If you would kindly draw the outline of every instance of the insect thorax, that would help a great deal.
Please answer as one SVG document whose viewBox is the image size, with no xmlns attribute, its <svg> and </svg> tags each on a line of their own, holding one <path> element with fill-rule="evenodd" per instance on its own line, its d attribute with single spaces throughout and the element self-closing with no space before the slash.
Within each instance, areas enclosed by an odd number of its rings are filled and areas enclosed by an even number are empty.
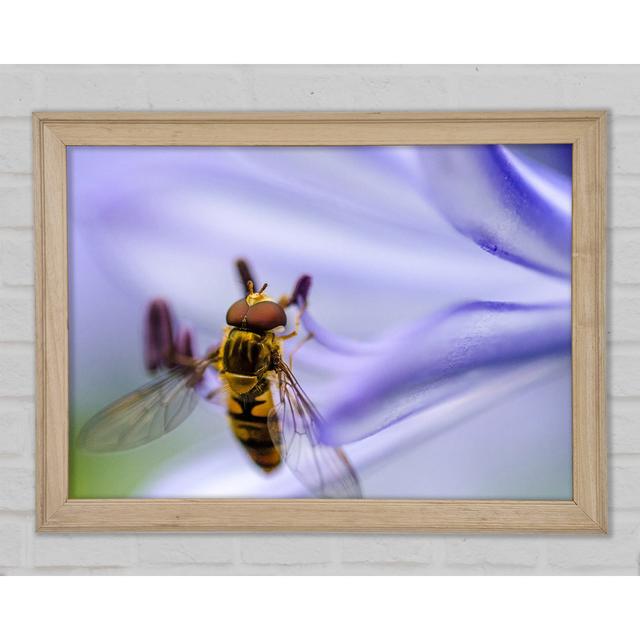
<svg viewBox="0 0 640 640">
<path fill-rule="evenodd" d="M 232 329 L 228 334 L 223 346 L 222 359 L 223 371 L 227 373 L 249 376 L 261 377 L 271 368 L 274 352 L 277 348 L 275 337 L 270 331 L 262 334 L 240 329 Z"/>
</svg>

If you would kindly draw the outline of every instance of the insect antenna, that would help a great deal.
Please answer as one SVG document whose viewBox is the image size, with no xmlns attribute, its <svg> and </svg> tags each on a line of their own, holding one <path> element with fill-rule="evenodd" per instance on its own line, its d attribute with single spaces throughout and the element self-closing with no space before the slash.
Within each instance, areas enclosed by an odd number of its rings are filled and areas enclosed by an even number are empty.
<svg viewBox="0 0 640 640">
<path fill-rule="evenodd" d="M 252 270 L 248 263 L 245 259 L 241 258 L 236 260 L 235 264 L 239 277 L 242 286 L 244 287 L 247 294 L 251 293 L 248 287 L 248 281 L 255 282 L 255 279 L 253 275 Z"/>
</svg>

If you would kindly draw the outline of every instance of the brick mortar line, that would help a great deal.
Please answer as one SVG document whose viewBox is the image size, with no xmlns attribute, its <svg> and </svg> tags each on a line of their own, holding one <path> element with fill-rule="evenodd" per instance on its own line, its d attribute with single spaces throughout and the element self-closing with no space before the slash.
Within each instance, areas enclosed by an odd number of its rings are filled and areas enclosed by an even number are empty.
<svg viewBox="0 0 640 640">
<path fill-rule="evenodd" d="M 9 292 L 14 293 L 22 291 L 24 294 L 28 293 L 33 293 L 35 288 L 35 284 L 12 285 L 5 283 L 0 283 L 0 297 L 3 293 L 7 293 Z"/>
</svg>

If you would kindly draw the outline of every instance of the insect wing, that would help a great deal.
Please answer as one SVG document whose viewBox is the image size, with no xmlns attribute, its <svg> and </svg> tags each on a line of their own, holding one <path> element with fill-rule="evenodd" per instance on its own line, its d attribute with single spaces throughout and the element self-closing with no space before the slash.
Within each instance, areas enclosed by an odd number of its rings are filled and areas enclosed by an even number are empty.
<svg viewBox="0 0 640 640">
<path fill-rule="evenodd" d="M 108 452 L 125 450 L 141 446 L 162 436 L 179 426 L 192 412 L 197 404 L 198 398 L 195 388 L 200 376 L 195 369 L 184 367 L 175 367 L 159 378 L 116 401 L 98 413 L 85 424 L 77 436 L 76 444 L 79 448 L 92 452 Z"/>
<path fill-rule="evenodd" d="M 287 366 L 282 362 L 278 374 L 278 385 L 280 396 L 280 403 L 269 413 L 268 426 L 272 440 L 280 452 L 287 465 L 298 479 L 314 494 L 322 497 L 339 498 L 358 498 L 362 496 L 358 478 L 347 457 L 341 449 L 328 446 L 319 441 L 318 433 L 322 418 Z"/>
</svg>

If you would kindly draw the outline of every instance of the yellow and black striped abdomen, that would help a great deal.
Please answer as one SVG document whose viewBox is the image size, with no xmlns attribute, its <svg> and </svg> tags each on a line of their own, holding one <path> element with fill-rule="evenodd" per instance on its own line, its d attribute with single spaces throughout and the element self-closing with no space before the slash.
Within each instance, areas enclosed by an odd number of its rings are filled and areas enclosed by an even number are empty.
<svg viewBox="0 0 640 640">
<path fill-rule="evenodd" d="M 241 443 L 254 462 L 266 472 L 270 472 L 280 464 L 281 458 L 270 436 L 267 423 L 268 415 L 274 405 L 270 388 L 266 384 L 266 389 L 254 398 L 240 397 L 230 393 L 228 400 L 228 413 L 232 429 L 236 437 Z"/>
</svg>

